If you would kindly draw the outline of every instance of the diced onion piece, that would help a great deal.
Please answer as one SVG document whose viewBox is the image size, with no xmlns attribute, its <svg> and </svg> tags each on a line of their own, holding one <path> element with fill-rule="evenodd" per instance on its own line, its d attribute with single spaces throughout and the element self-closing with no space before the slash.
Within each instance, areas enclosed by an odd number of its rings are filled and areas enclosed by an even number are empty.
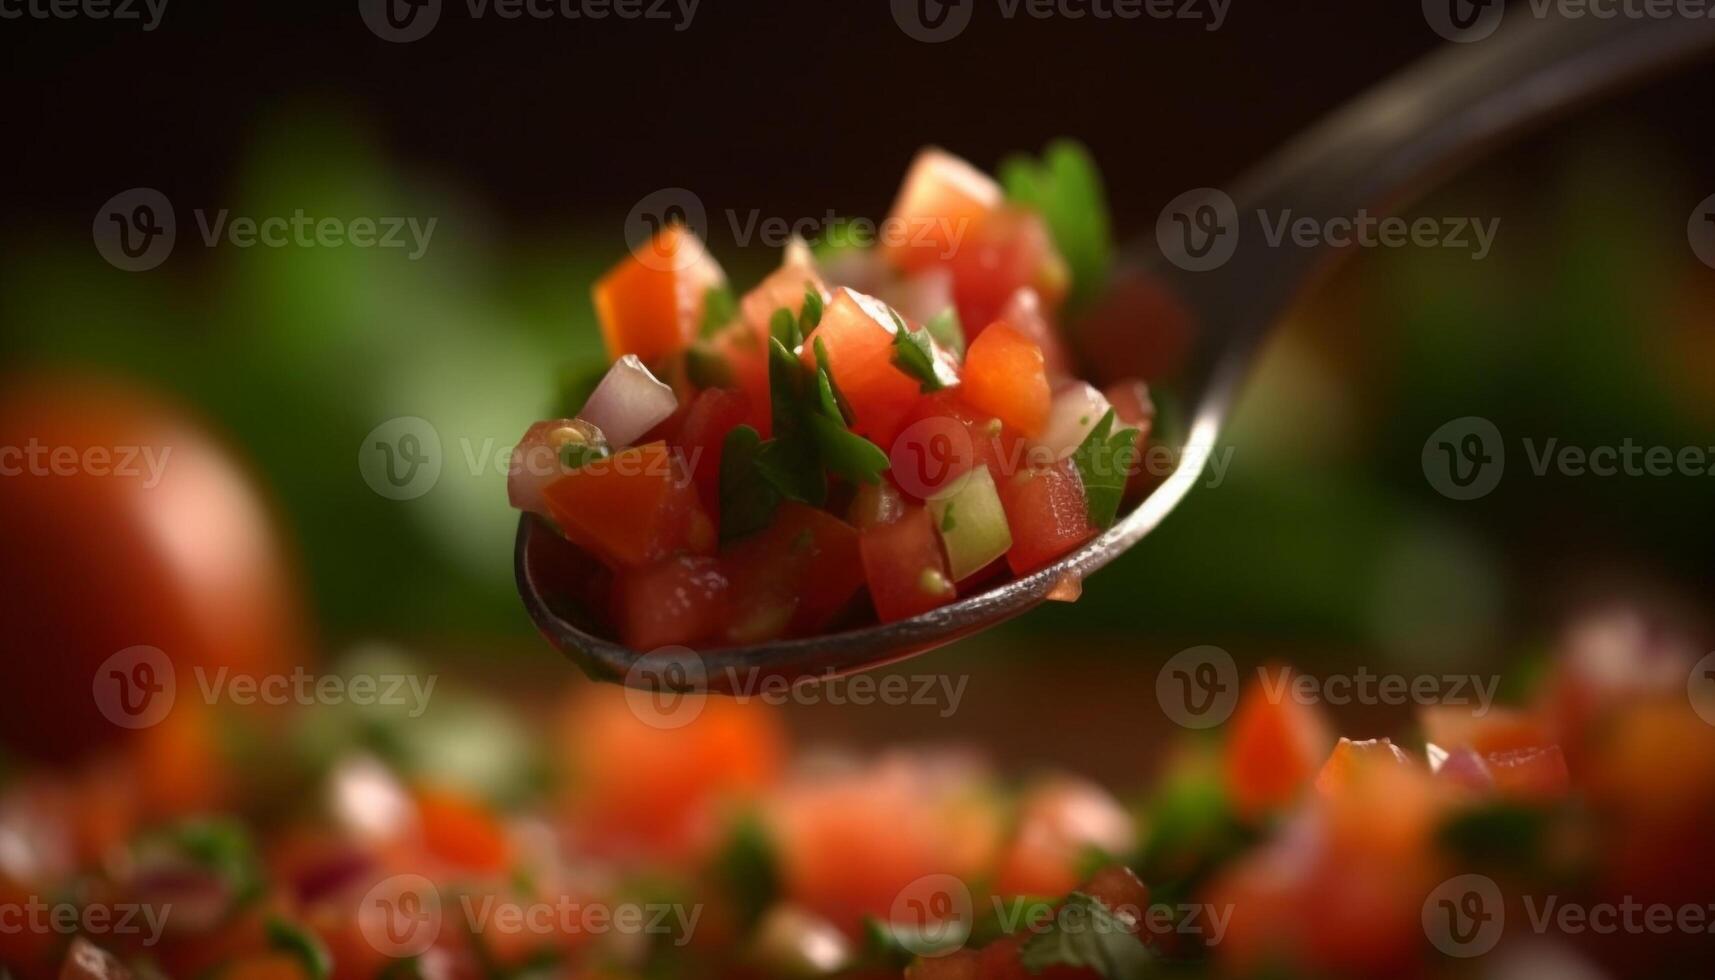
<svg viewBox="0 0 1715 980">
<path fill-rule="evenodd" d="M 945 268 L 931 268 L 887 284 L 878 295 L 911 322 L 917 324 L 925 324 L 954 306 L 952 274 Z"/>
<path fill-rule="evenodd" d="M 771 972 L 792 976 L 825 976 L 840 972 L 851 966 L 854 956 L 850 941 L 830 922 L 797 906 L 777 905 L 769 911 L 757 928 L 751 951 L 753 960 Z"/>
<path fill-rule="evenodd" d="M 945 548 L 950 572 L 955 582 L 964 580 L 1007 552 L 1012 544 L 1012 536 L 992 476 L 984 464 L 975 468 L 946 491 L 926 501 Z"/>
<path fill-rule="evenodd" d="M 635 355 L 624 355 L 612 365 L 580 413 L 579 418 L 596 426 L 606 437 L 612 447 L 628 446 L 673 414 L 677 407 L 677 399 L 671 387 L 655 378 Z"/>
<path fill-rule="evenodd" d="M 1051 403 L 1047 421 L 1040 436 L 1033 443 L 1044 455 L 1056 461 L 1072 454 L 1111 407 L 1106 397 L 1089 383 L 1079 381 L 1067 385 L 1056 394 Z"/>
</svg>

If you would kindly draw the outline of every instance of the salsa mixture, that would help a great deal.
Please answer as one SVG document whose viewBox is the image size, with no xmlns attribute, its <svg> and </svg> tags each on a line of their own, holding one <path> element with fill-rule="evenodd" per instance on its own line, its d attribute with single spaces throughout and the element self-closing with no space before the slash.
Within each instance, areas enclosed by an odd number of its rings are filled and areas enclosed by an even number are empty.
<svg viewBox="0 0 1715 980">
<path fill-rule="evenodd" d="M 508 482 L 511 505 L 546 519 L 611 572 L 588 597 L 629 647 L 746 644 L 912 617 L 989 586 L 999 576 L 1033 573 L 1060 558 L 1115 522 L 1154 415 L 1148 388 L 1136 379 L 1098 388 L 1073 377 L 1056 322 L 1101 290 L 1110 246 L 1100 182 L 1086 154 L 1073 144 L 1056 144 L 1041 161 L 1015 160 L 999 182 L 946 152 L 925 149 L 913 163 L 879 236 L 813 251 L 800 240 L 787 246 L 782 264 L 739 298 L 691 229 L 670 223 L 597 282 L 594 299 L 610 364 L 572 417 L 534 423 L 514 450 Z"/>
<path fill-rule="evenodd" d="M 791 752 L 783 716 L 764 702 L 697 696 L 663 705 L 638 692 L 584 683 L 526 717 L 448 681 L 428 713 L 340 704 L 222 712 L 185 698 L 127 748 L 79 769 L 15 769 L 0 778 L 0 970 L 25 980 L 136 977 L 310 980 L 575 978 L 579 980 L 761 980 L 820 977 L 944 980 L 1387 977 L 1565 978 L 1705 975 L 1682 967 L 1707 961 L 1715 886 L 1715 724 L 1715 703 L 1687 701 L 1696 649 L 1652 634 L 1626 613 L 1587 619 L 1505 706 L 1444 705 L 1423 709 L 1403 738 L 1334 739 L 1323 709 L 1296 696 L 1287 671 L 1261 671 L 1219 728 L 1093 750 L 1134 759 L 1154 785 L 1123 797 L 1063 771 L 1012 782 L 973 755 L 924 747 L 867 757 Z M 372 655 L 342 667 L 347 676 L 427 669 Z"/>
</svg>

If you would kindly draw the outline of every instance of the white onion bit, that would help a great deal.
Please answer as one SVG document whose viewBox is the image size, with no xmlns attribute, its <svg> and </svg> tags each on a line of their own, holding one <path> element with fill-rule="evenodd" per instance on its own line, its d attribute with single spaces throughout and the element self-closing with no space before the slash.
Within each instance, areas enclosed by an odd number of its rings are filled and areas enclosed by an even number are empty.
<svg viewBox="0 0 1715 980">
<path fill-rule="evenodd" d="M 1109 409 L 1110 404 L 1104 395 L 1088 383 L 1074 381 L 1056 394 L 1052 402 L 1047 422 L 1035 444 L 1057 460 L 1072 454 Z"/>
<path fill-rule="evenodd" d="M 635 355 L 627 354 L 614 363 L 593 392 L 578 417 L 596 426 L 606 437 L 608 444 L 616 448 L 628 446 L 673 414 L 679 404 L 671 387 L 656 379 Z"/>
</svg>

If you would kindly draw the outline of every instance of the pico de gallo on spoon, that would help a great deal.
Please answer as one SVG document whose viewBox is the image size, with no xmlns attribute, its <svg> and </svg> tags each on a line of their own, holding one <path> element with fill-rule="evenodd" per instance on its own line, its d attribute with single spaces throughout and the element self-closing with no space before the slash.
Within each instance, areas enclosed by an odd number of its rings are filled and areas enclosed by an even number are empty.
<svg viewBox="0 0 1715 980">
<path fill-rule="evenodd" d="M 514 451 L 508 476 L 510 504 L 547 520 L 607 569 L 587 598 L 632 649 L 757 643 L 912 617 L 1052 563 L 1115 522 L 1155 413 L 1147 387 L 1136 379 L 1099 389 L 1074 377 L 1056 324 L 1102 288 L 1110 248 L 1100 179 L 1082 148 L 1059 142 L 1041 160 L 1015 159 L 996 180 L 947 152 L 927 148 L 914 160 L 877 242 L 816 251 L 794 238 L 781 265 L 740 297 L 690 227 L 668 223 L 595 284 L 594 301 L 610 365 L 572 417 L 535 422 Z"/>
</svg>

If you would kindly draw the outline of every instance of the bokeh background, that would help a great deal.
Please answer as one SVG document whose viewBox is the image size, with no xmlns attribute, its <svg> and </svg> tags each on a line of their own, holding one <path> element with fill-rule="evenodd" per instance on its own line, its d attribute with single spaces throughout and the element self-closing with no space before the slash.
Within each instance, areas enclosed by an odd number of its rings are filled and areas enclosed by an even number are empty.
<svg viewBox="0 0 1715 980">
<path fill-rule="evenodd" d="M 1200 21 L 1006 20 L 984 6 L 960 38 L 931 46 L 908 38 L 882 3 L 703 2 L 685 31 L 663 22 L 474 19 L 455 3 L 422 41 L 384 43 L 349 5 L 180 3 L 153 29 L 84 20 L 5 22 L 5 181 L 0 183 L 0 358 L 14 379 L 64 367 L 114 374 L 168 394 L 208 421 L 264 487 L 298 567 L 315 646 L 330 653 L 379 639 L 491 678 L 561 677 L 571 672 L 534 635 L 514 595 L 509 565 L 514 524 L 496 454 L 553 405 L 562 378 L 600 355 L 587 288 L 623 250 L 623 219 L 640 197 L 665 186 L 691 188 L 711 210 L 711 246 L 740 284 L 774 260 L 772 249 L 738 247 L 726 215 L 821 219 L 825 214 L 881 216 L 914 149 L 934 142 L 985 166 L 1063 135 L 1084 141 L 1104 169 L 1120 239 L 1151 232 L 1160 205 L 1187 188 L 1220 185 L 1332 107 L 1441 43 L 1412 5 L 1234 3 L 1219 31 Z M 992 635 L 934 654 L 926 669 L 970 674 L 961 713 L 799 709 L 802 731 L 861 744 L 920 737 L 976 739 L 1010 764 L 1068 763 L 1112 781 L 1137 779 L 1164 724 L 1150 694 L 1160 661 L 1187 645 L 1218 644 L 1245 662 L 1281 659 L 1324 667 L 1452 671 L 1531 662 L 1577 609 L 1618 598 L 1663 610 L 1701 636 L 1715 556 L 1709 476 L 1595 478 L 1531 474 L 1519 440 L 1705 447 L 1715 442 L 1715 275 L 1687 245 L 1687 218 L 1715 188 L 1706 66 L 1581 112 L 1480 165 L 1416 206 L 1412 214 L 1497 218 L 1500 236 L 1483 262 L 1449 249 L 1365 250 L 1295 312 L 1274 337 L 1231 429 L 1232 466 L 1220 487 L 1198 489 L 1150 540 L 1087 584 L 1081 603 L 1045 609 Z M 438 222 L 419 260 L 398 249 L 203 247 L 191 211 L 245 215 L 406 215 Z M 179 245 L 160 268 L 135 274 L 111 267 L 91 244 L 91 221 L 105 200 L 132 187 L 158 188 L 178 210 Z M 1475 414 L 1495 422 L 1513 454 L 1499 488 L 1477 501 L 1449 501 L 1424 478 L 1422 445 L 1444 421 Z M 401 415 L 428 418 L 443 440 L 444 474 L 428 495 L 400 502 L 372 493 L 355 461 L 366 432 Z M 1135 753 L 1089 753 L 1096 735 L 1134 740 Z"/>
</svg>

